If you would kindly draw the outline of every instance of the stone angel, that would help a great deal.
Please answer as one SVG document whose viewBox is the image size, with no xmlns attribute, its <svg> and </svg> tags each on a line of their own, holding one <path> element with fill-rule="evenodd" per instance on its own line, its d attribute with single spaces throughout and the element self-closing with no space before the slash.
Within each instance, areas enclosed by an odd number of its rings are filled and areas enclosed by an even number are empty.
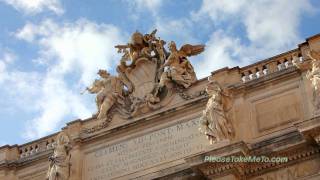
<svg viewBox="0 0 320 180">
<path fill-rule="evenodd" d="M 123 84 L 121 80 L 117 77 L 111 75 L 105 70 L 99 70 L 97 74 L 100 76 L 100 79 L 96 79 L 91 86 L 86 88 L 86 89 L 89 93 L 96 94 L 96 104 L 98 111 L 96 115 L 94 116 L 97 116 L 97 119 L 103 119 L 107 117 L 108 112 L 115 103 L 116 102 L 118 98 L 122 97 Z"/>
<path fill-rule="evenodd" d="M 194 69 L 187 57 L 197 55 L 204 51 L 204 45 L 192 45 L 188 44 L 184 45 L 178 50 L 176 46 L 175 42 L 171 41 L 168 46 L 169 46 L 170 55 L 169 56 L 166 61 L 161 67 L 162 68 L 168 67 L 166 71 L 162 74 L 160 79 L 159 86 L 160 89 L 165 86 L 168 82 L 172 81 L 186 88 L 190 87 L 197 79 L 195 74 Z"/>
<path fill-rule="evenodd" d="M 215 81 L 209 79 L 209 84 L 206 89 L 209 96 L 209 99 L 201 117 L 199 131 L 206 135 L 211 144 L 225 140 L 229 140 L 233 138 L 234 132 L 232 125 L 226 113 L 231 109 L 232 104 L 230 95 L 229 95 L 228 91 L 222 89 L 220 85 Z"/>
<path fill-rule="evenodd" d="M 70 151 L 71 147 L 69 137 L 63 132 L 62 132 L 58 134 L 57 139 L 57 144 L 54 149 L 53 155 L 49 157 L 50 164 L 49 167 L 47 174 L 46 180 L 66 180 L 69 178 L 70 174 L 70 160 L 71 156 Z"/>
</svg>

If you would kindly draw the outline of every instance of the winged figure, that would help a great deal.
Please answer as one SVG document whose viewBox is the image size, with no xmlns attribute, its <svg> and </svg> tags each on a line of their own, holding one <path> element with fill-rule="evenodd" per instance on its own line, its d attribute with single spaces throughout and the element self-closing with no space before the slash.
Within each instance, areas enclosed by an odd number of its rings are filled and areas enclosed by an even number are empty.
<svg viewBox="0 0 320 180">
<path fill-rule="evenodd" d="M 170 54 L 166 61 L 161 67 L 162 68 L 168 67 L 164 73 L 162 73 L 159 84 L 160 89 L 165 86 L 168 82 L 173 81 L 179 85 L 184 86 L 182 87 L 187 88 L 197 80 L 196 75 L 194 71 L 194 69 L 187 57 L 193 56 L 199 54 L 204 51 L 205 46 L 203 45 L 192 45 L 188 44 L 184 45 L 178 51 L 175 42 L 171 41 L 169 45 Z"/>
</svg>

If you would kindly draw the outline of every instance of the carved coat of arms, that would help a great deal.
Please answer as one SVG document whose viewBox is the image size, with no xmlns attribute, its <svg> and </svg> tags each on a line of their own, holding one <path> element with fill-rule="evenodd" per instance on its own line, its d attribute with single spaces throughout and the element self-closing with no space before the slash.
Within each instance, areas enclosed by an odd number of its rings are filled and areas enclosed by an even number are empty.
<svg viewBox="0 0 320 180">
<path fill-rule="evenodd" d="M 178 50 L 174 41 L 168 43 L 169 51 L 166 50 L 164 46 L 166 42 L 158 37 L 156 37 L 156 30 L 148 34 L 142 34 L 138 32 L 133 33 L 130 42 L 124 45 L 117 45 L 118 52 L 123 54 L 117 69 L 118 75 L 114 76 L 110 75 L 106 70 L 99 70 L 100 79 L 96 79 L 92 85 L 86 89 L 91 93 L 97 93 L 96 102 L 98 110 L 96 115 L 98 119 L 110 119 L 114 112 L 118 112 L 122 115 L 129 117 L 133 117 L 162 107 L 170 98 L 175 89 L 182 91 L 195 83 L 197 79 L 193 67 L 188 59 L 189 56 L 196 55 L 204 51 L 204 45 L 192 45 L 188 44 L 184 45 Z"/>
</svg>

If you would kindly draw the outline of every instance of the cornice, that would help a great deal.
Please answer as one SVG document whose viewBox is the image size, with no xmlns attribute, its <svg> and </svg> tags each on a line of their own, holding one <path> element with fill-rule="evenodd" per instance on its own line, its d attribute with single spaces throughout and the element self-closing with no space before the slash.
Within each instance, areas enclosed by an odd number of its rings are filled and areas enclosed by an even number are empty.
<svg viewBox="0 0 320 180">
<path fill-rule="evenodd" d="M 133 119 L 128 120 L 129 122 L 125 124 L 109 129 L 105 130 L 103 130 L 103 128 L 95 130 L 95 132 L 89 134 L 83 131 L 82 131 L 80 135 L 82 144 L 83 143 L 98 138 L 105 137 L 106 135 L 111 136 L 115 133 L 119 133 L 136 127 L 145 123 L 149 123 L 151 122 L 160 120 L 173 114 L 178 114 L 183 112 L 191 108 L 195 108 L 197 106 L 204 106 L 208 98 L 206 95 L 204 95 L 190 100 L 188 100 L 181 104 L 178 104 L 174 106 L 169 108 L 165 108 L 150 114 Z"/>
<path fill-rule="evenodd" d="M 195 172 L 199 172 L 205 176 L 205 177 L 212 178 L 222 177 L 229 174 L 232 174 L 240 179 L 245 179 L 256 176 L 284 167 L 302 162 L 311 159 L 320 158 L 320 147 L 317 143 L 317 141 L 308 141 L 305 137 L 313 137 L 313 133 L 319 134 L 319 126 L 314 124 L 315 122 L 319 123 L 319 117 L 295 124 L 296 130 L 294 131 L 290 131 L 283 134 L 278 134 L 269 138 L 250 144 L 241 141 L 239 142 L 232 142 L 226 145 L 222 146 L 192 157 L 187 158 L 186 161 Z M 277 162 L 262 163 L 252 162 L 231 162 L 227 163 L 217 162 L 204 162 L 205 156 L 221 157 L 242 156 L 248 156 L 284 157 L 288 157 L 288 162 L 277 163 Z M 305 130 L 301 131 L 302 126 Z"/>
</svg>

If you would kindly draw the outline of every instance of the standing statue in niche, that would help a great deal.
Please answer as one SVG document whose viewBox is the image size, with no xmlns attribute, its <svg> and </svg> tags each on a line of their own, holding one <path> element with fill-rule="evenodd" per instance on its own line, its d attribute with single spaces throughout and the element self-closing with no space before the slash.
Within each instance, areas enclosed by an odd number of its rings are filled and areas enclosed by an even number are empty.
<svg viewBox="0 0 320 180">
<path fill-rule="evenodd" d="M 100 79 L 96 79 L 93 84 L 89 87 L 85 88 L 88 92 L 93 94 L 97 94 L 96 99 L 96 104 L 98 111 L 96 115 L 98 119 L 103 119 L 107 117 L 108 113 L 108 112 L 115 103 L 117 99 L 122 97 L 123 82 L 117 77 L 113 76 L 112 76 L 105 70 L 99 70 L 97 74 L 100 76 Z"/>
<path fill-rule="evenodd" d="M 49 157 L 50 164 L 48 170 L 46 179 L 49 180 L 66 180 L 69 178 L 70 174 L 70 160 L 71 156 L 70 151 L 71 147 L 69 137 L 63 132 L 62 132 L 58 134 L 57 139 L 57 144 L 54 149 L 53 155 Z"/>
<path fill-rule="evenodd" d="M 315 110 L 315 114 L 316 112 L 318 115 L 320 108 L 320 53 L 314 52 L 316 51 L 311 51 L 308 55 L 312 60 L 311 65 L 312 63 L 312 69 L 307 72 L 306 77 L 311 81 L 313 90 L 313 98 Z"/>
<path fill-rule="evenodd" d="M 207 103 L 206 108 L 203 112 L 201 119 L 200 126 L 199 130 L 206 135 L 211 144 L 225 140 L 231 140 L 234 136 L 234 131 L 231 123 L 226 113 L 231 109 L 232 104 L 230 94 L 227 90 L 223 90 L 218 83 L 214 81 L 209 79 L 209 83 L 206 90 L 210 98 Z"/>
</svg>

